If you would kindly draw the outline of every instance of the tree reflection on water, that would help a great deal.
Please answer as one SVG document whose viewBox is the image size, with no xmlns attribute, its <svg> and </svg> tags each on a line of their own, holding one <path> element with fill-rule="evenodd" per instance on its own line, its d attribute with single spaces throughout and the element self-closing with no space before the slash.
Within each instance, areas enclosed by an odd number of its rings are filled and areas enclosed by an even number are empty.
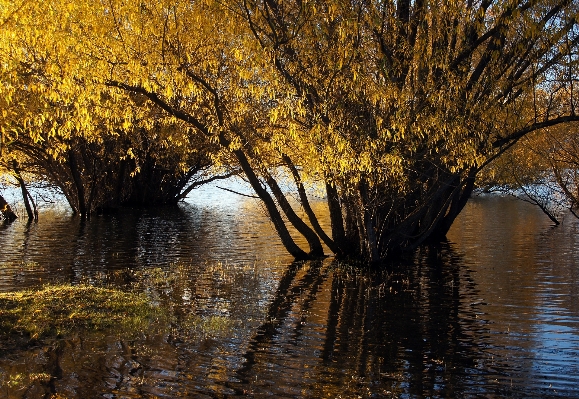
<svg viewBox="0 0 579 399">
<path fill-rule="evenodd" d="M 37 225 L 13 224 L 0 230 L 4 246 L 0 256 L 0 290 L 41 287 L 45 282 L 87 283 L 143 292 L 170 314 L 168 321 L 153 323 L 145 331 L 82 331 L 49 340 L 0 342 L 0 397 L 15 398 L 49 397 L 55 393 L 70 398 L 235 397 L 370 397 L 576 397 L 579 393 L 579 320 L 577 264 L 578 224 L 564 224 L 553 231 L 527 204 L 489 198 L 472 201 L 449 236 L 449 241 L 438 246 L 420 248 L 414 255 L 379 271 L 337 263 L 334 259 L 292 264 L 281 255 L 283 248 L 272 244 L 272 229 L 251 204 L 235 203 L 235 210 L 186 205 L 177 210 L 118 215 L 81 222 L 61 215 L 41 217 Z"/>
<path fill-rule="evenodd" d="M 324 397 L 350 397 L 358 395 L 373 397 L 390 397 L 403 395 L 448 397 L 485 392 L 485 372 L 477 370 L 485 335 L 485 328 L 476 304 L 476 287 L 469 281 L 468 270 L 461 269 L 456 255 L 446 244 L 438 248 L 423 249 L 411 262 L 419 267 L 409 268 L 409 264 L 392 266 L 388 272 L 364 271 L 330 262 L 316 262 L 292 265 L 281 280 L 274 299 L 268 310 L 268 320 L 258 330 L 244 356 L 245 364 L 237 373 L 240 383 L 230 385 L 239 393 L 249 392 L 258 395 Z"/>
</svg>

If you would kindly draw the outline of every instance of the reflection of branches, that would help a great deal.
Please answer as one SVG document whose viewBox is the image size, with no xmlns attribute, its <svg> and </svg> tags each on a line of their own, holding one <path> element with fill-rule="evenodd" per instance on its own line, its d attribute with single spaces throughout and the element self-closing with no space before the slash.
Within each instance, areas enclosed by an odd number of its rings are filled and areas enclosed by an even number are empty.
<svg viewBox="0 0 579 399">
<path fill-rule="evenodd" d="M 302 312 L 307 311 L 311 304 L 316 298 L 316 294 L 322 281 L 326 276 L 320 274 L 322 263 L 313 261 L 308 263 L 309 267 L 304 277 L 298 282 L 294 283 L 294 280 L 298 272 L 304 267 L 304 263 L 300 262 L 293 263 L 286 271 L 281 279 L 277 290 L 267 312 L 267 320 L 258 330 L 245 355 L 245 364 L 237 373 L 245 383 L 249 383 L 249 374 L 254 366 L 257 364 L 256 354 L 260 352 L 260 348 L 269 346 L 273 340 L 283 322 L 288 316 L 298 297 L 303 291 L 309 291 L 309 295 L 302 305 Z M 300 321 L 293 329 L 293 337 L 292 341 L 297 341 L 300 335 L 300 331 L 302 324 Z"/>
<path fill-rule="evenodd" d="M 410 395 L 434 395 L 463 390 L 464 384 L 473 382 L 473 376 L 470 372 L 485 344 L 479 342 L 480 323 L 474 303 L 474 284 L 462 284 L 466 277 L 459 260 L 448 245 L 435 249 L 421 249 L 411 267 L 394 268 L 390 274 L 352 269 L 326 264 L 293 264 L 283 276 L 268 311 L 268 319 L 257 331 L 244 356 L 245 362 L 235 375 L 242 383 L 229 383 L 229 387 L 239 393 L 265 388 L 268 394 L 287 393 L 297 381 L 302 396 L 320 397 L 341 395 L 353 396 L 374 391 L 378 394 L 403 390 Z M 458 376 L 455 370 L 464 370 Z"/>
</svg>

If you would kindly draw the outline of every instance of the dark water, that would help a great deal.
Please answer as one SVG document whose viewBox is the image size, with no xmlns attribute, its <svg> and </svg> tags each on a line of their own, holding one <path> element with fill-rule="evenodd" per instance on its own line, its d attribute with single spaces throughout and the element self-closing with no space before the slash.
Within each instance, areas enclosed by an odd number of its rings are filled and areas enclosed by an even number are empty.
<svg viewBox="0 0 579 399">
<path fill-rule="evenodd" d="M 0 292 L 42 285 L 49 282 L 87 283 L 143 291 L 175 316 L 174 326 L 138 334 L 123 332 L 74 334 L 57 341 L 26 349 L 6 348 L 0 354 L 0 397 L 41 398 L 56 394 L 70 398 L 284 397 L 289 398 L 423 398 L 579 397 L 579 223 L 570 217 L 557 229 L 535 208 L 508 198 L 474 198 L 449 234 L 449 242 L 437 248 L 424 248 L 386 273 L 356 270 L 332 261 L 292 264 L 260 208 L 254 201 L 208 188 L 179 208 L 94 218 L 83 223 L 60 209 L 43 211 L 39 223 L 28 225 L 21 221 L 0 228 Z"/>
</svg>

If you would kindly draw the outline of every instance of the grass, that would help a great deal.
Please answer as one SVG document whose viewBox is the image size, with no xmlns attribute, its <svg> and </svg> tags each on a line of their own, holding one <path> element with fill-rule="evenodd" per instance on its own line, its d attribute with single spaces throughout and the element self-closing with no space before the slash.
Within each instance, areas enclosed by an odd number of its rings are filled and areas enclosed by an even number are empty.
<svg viewBox="0 0 579 399">
<path fill-rule="evenodd" d="M 26 334 L 32 339 L 38 339 L 45 336 L 59 336 L 76 329 L 99 330 L 118 327 L 132 330 L 145 328 L 160 315 L 160 310 L 151 304 L 146 295 L 106 288 L 101 288 L 88 285 L 51 285 L 39 290 L 28 290 L 4 293 L 0 293 L 0 337 L 12 334 Z"/>
<path fill-rule="evenodd" d="M 233 332 L 236 324 L 230 317 L 212 315 L 214 316 L 210 316 L 189 315 L 182 321 L 182 328 L 185 334 L 191 336 L 201 338 L 216 338 L 228 336 Z"/>
<path fill-rule="evenodd" d="M 27 374 L 16 374 L 11 376 L 5 384 L 10 388 L 19 388 L 23 386 L 28 386 L 37 381 L 47 383 L 52 379 L 51 375 L 47 373 L 29 373 Z"/>
</svg>

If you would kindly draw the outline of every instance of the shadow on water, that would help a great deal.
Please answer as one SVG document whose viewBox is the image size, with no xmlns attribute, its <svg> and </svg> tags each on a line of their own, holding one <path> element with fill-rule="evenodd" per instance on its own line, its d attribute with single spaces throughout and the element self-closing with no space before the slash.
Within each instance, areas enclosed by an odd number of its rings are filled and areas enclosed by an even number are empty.
<svg viewBox="0 0 579 399">
<path fill-rule="evenodd" d="M 497 393 L 489 389 L 484 371 L 479 369 L 486 336 L 485 322 L 477 308 L 477 289 L 459 259 L 447 244 L 439 248 L 424 249 L 418 253 L 414 265 L 402 264 L 393 266 L 391 273 L 362 271 L 332 262 L 315 262 L 291 265 L 283 277 L 268 310 L 266 322 L 259 327 L 244 356 L 244 365 L 236 373 L 237 382 L 227 384 L 239 394 L 280 397 L 450 397 Z"/>
</svg>

